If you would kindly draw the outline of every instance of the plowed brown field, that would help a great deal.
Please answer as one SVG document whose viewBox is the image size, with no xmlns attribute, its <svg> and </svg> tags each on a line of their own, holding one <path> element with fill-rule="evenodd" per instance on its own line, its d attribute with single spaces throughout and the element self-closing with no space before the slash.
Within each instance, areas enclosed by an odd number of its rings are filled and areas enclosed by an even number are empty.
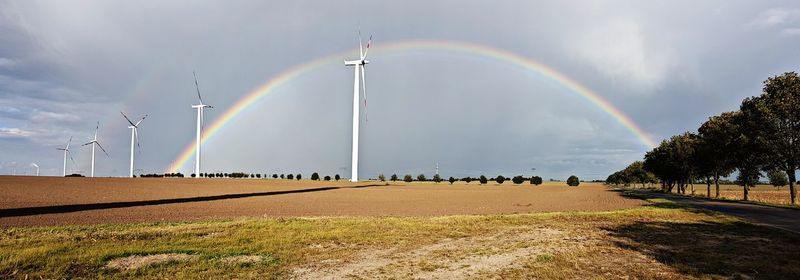
<svg viewBox="0 0 800 280">
<path fill-rule="evenodd" d="M 79 178 L 0 176 L 0 227 L 19 226 L 85 224 L 199 220 L 244 217 L 350 216 L 429 216 L 475 214 L 525 213 L 533 212 L 609 210 L 641 206 L 644 201 L 625 198 L 598 183 L 583 183 L 578 187 L 568 187 L 562 182 L 547 182 L 540 186 L 490 183 L 482 186 L 474 182 L 468 185 L 463 183 L 413 183 L 391 182 L 387 185 L 381 182 L 365 182 L 361 183 L 313 181 L 226 179 L 118 178 Z"/>
</svg>

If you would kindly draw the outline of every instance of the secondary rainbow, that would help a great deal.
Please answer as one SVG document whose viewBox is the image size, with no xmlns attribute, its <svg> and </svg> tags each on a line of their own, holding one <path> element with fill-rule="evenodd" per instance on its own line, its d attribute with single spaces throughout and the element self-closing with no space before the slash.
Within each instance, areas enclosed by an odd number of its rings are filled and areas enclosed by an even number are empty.
<svg viewBox="0 0 800 280">
<path fill-rule="evenodd" d="M 376 56 L 387 53 L 417 50 L 424 50 L 458 52 L 490 58 L 517 66 L 525 70 L 534 72 L 560 85 L 587 100 L 608 114 L 627 129 L 633 133 L 636 138 L 649 148 L 656 147 L 655 142 L 625 114 L 599 95 L 571 78 L 544 64 L 508 51 L 487 46 L 457 41 L 427 40 L 411 40 L 397 42 L 376 44 L 373 51 Z M 345 56 L 353 52 L 347 51 L 319 58 L 290 68 L 276 75 L 240 99 L 219 117 L 212 122 L 205 132 L 201 140 L 204 143 L 213 137 L 229 123 L 266 95 L 295 78 L 329 63 L 340 63 Z M 168 168 L 165 172 L 177 172 L 193 158 L 193 152 L 195 148 L 195 141 L 192 141 L 180 154 Z"/>
</svg>

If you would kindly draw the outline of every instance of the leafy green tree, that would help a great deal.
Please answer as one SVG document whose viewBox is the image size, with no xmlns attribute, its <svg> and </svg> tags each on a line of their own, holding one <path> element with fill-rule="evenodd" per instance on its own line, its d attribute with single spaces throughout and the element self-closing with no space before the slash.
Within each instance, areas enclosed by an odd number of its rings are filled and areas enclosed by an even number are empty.
<svg viewBox="0 0 800 280">
<path fill-rule="evenodd" d="M 386 181 L 386 179 L 384 175 L 383 174 L 379 174 L 378 179 L 383 182 L 384 181 Z"/>
<path fill-rule="evenodd" d="M 406 174 L 404 177 L 403 181 L 406 182 L 411 182 L 413 181 L 413 177 L 409 174 Z"/>
<path fill-rule="evenodd" d="M 463 178 L 462 181 L 466 182 L 468 185 L 472 180 L 473 182 L 473 178 L 472 178 L 468 176 L 468 177 Z"/>
<path fill-rule="evenodd" d="M 451 176 L 448 180 L 451 185 L 457 180 L 455 178 Z"/>
<path fill-rule="evenodd" d="M 425 175 L 424 174 L 420 174 L 417 176 L 417 180 L 420 181 L 426 181 L 427 179 Z"/>
<path fill-rule="evenodd" d="M 279 178 L 278 177 L 278 175 L 276 174 L 272 174 L 272 178 L 275 179 Z"/>
<path fill-rule="evenodd" d="M 779 170 L 771 170 L 767 172 L 767 176 L 769 180 L 770 184 L 776 187 L 780 187 L 788 185 L 788 180 L 787 176 L 783 171 Z"/>
<path fill-rule="evenodd" d="M 521 176 L 516 176 L 512 178 L 512 182 L 515 184 L 520 184 L 524 182 L 524 178 Z"/>
<path fill-rule="evenodd" d="M 285 179 L 292 180 L 294 179 L 294 175 L 293 174 L 289 174 L 285 177 L 287 178 Z"/>
<path fill-rule="evenodd" d="M 747 201 L 750 188 L 756 185 L 761 175 L 761 170 L 768 166 L 766 157 L 768 156 L 766 141 L 759 130 L 764 127 L 763 118 L 757 116 L 761 113 L 757 108 L 763 100 L 762 97 L 746 98 L 740 107 L 740 113 L 734 120 L 738 130 L 732 132 L 738 134 L 735 141 L 733 154 L 729 155 L 733 160 L 736 167 L 739 173 L 735 182 L 743 187 L 743 199 Z"/>
<path fill-rule="evenodd" d="M 436 174 L 434 175 L 432 180 L 437 183 L 441 182 L 442 180 L 442 179 L 439 174 Z"/>
<path fill-rule="evenodd" d="M 495 179 L 495 181 L 499 184 L 503 184 L 503 182 L 507 179 L 504 176 L 500 175 L 498 175 Z"/>
<path fill-rule="evenodd" d="M 190 176 L 192 177 L 190 178 L 195 178 L 196 176 L 195 172 L 194 174 L 193 172 Z"/>
<path fill-rule="evenodd" d="M 339 174 L 335 174 L 334 179 L 337 181 L 339 181 L 341 178 Z"/>
<path fill-rule="evenodd" d="M 483 175 L 481 175 L 479 179 L 480 184 L 483 185 L 488 183 L 488 179 Z"/>
<path fill-rule="evenodd" d="M 574 175 L 571 175 L 567 180 L 567 184 L 570 186 L 578 186 L 580 183 L 580 181 L 578 177 Z"/>
<path fill-rule="evenodd" d="M 781 75 L 768 78 L 764 83 L 763 92 L 761 96 L 746 101 L 752 102 L 751 106 L 744 106 L 740 109 L 757 124 L 757 138 L 758 144 L 762 144 L 764 148 L 763 163 L 766 169 L 778 169 L 785 172 L 788 176 L 788 181 L 791 203 L 796 204 L 797 193 L 795 187 L 796 180 L 795 173 L 800 164 L 800 76 L 795 72 L 788 72 Z"/>
<path fill-rule="evenodd" d="M 285 174 L 280 174 L 280 179 L 285 179 Z"/>
<path fill-rule="evenodd" d="M 391 175 L 390 179 L 393 183 L 394 182 L 398 180 L 398 176 L 397 174 L 392 174 L 394 175 Z"/>
<path fill-rule="evenodd" d="M 296 180 L 301 180 L 302 175 L 298 173 L 296 176 Z"/>
<path fill-rule="evenodd" d="M 532 176 L 530 180 L 531 184 L 536 185 L 541 185 L 543 183 L 543 179 L 541 177 L 537 176 Z"/>
<path fill-rule="evenodd" d="M 715 197 L 719 198 L 719 181 L 720 177 L 727 176 L 734 171 L 735 167 L 734 161 L 730 154 L 735 152 L 739 129 L 736 124 L 735 119 L 741 114 L 738 112 L 726 112 L 716 116 L 712 117 L 698 128 L 699 138 L 699 142 L 696 159 L 701 170 L 713 180 L 715 187 Z M 710 190 L 706 193 L 710 196 Z M 708 181 L 706 185 L 710 185 Z"/>
<path fill-rule="evenodd" d="M 317 172 L 313 172 L 310 179 L 316 181 L 320 179 L 319 174 Z"/>
<path fill-rule="evenodd" d="M 331 179 L 332 178 L 328 175 L 327 174 L 324 178 L 325 181 L 330 181 Z"/>
</svg>

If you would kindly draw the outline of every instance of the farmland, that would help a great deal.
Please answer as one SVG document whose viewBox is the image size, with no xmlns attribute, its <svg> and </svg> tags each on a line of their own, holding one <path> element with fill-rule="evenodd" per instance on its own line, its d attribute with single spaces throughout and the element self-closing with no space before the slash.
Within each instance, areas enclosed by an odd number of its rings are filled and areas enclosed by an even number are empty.
<svg viewBox="0 0 800 280">
<path fill-rule="evenodd" d="M 585 183 L 579 188 L 568 187 L 562 182 L 549 182 L 539 186 L 489 183 L 485 185 L 460 183 L 452 185 L 445 183 L 363 182 L 356 184 L 344 181 L 324 181 L 195 179 L 144 178 L 140 179 L 110 178 L 0 177 L 0 200 L 4 202 L 0 207 L 0 225 L 11 226 L 90 224 L 171 221 L 250 217 L 358 216 L 430 216 L 476 214 L 501 214 L 564 211 L 598 211 L 630 208 L 642 205 L 641 201 L 621 197 L 600 184 Z"/>
<path fill-rule="evenodd" d="M 789 279 L 800 274 L 799 242 L 797 234 L 745 222 L 729 216 L 688 208 L 660 199 L 641 200 L 627 197 L 600 184 L 585 183 L 578 187 L 566 187 L 563 182 L 547 182 L 541 186 L 504 184 L 425 183 L 329 182 L 284 180 L 64 178 L 0 177 L 3 199 L 0 238 L 0 277 L 5 278 L 200 278 L 284 278 L 307 279 L 332 278 L 551 278 L 556 279 L 629 277 L 671 279 L 718 278 L 754 278 Z M 746 250 L 747 256 L 732 253 Z"/>
</svg>

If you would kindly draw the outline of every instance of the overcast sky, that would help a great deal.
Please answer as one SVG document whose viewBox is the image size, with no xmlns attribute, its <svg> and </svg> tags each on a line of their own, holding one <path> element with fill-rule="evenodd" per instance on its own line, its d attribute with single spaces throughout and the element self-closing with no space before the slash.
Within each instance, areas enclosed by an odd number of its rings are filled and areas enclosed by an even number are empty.
<svg viewBox="0 0 800 280">
<path fill-rule="evenodd" d="M 794 1 L 245 1 L 0 1 L 0 174 L 32 174 L 31 163 L 38 163 L 44 175 L 61 175 L 63 154 L 57 150 L 72 136 L 74 163 L 68 163 L 68 171 L 89 174 L 90 149 L 79 145 L 89 141 L 99 120 L 99 139 L 110 155 L 97 154 L 97 176 L 125 176 L 129 169 L 130 132 L 120 110 L 134 118 L 149 115 L 140 128 L 141 154 L 137 153 L 137 173 L 163 172 L 195 137 L 195 112 L 190 106 L 196 103 L 192 73 L 196 69 L 205 102 L 215 106 L 205 112 L 206 124 L 219 117 L 239 99 L 283 71 L 312 60 L 350 50 L 349 60 L 357 57 L 357 30 L 374 35 L 373 47 L 409 40 L 443 40 L 470 43 L 506 51 L 543 63 L 599 94 L 628 116 L 657 142 L 674 134 L 694 130 L 709 116 L 736 109 L 743 98 L 759 94 L 763 79 L 797 69 L 800 58 L 800 4 Z M 584 179 L 601 179 L 639 158 L 649 149 L 615 119 L 590 102 L 538 74 L 495 59 L 468 54 L 422 48 L 389 53 L 371 52 L 367 69 L 368 122 L 361 124 L 361 177 L 375 177 L 379 174 L 432 174 L 437 161 L 443 176 L 512 175 L 523 174 L 562 179 L 573 173 Z M 204 145 L 203 170 L 227 172 L 349 174 L 352 111 L 353 69 L 333 60 L 286 83 L 250 107 Z M 182 172 L 192 173 L 191 160 Z"/>
</svg>

